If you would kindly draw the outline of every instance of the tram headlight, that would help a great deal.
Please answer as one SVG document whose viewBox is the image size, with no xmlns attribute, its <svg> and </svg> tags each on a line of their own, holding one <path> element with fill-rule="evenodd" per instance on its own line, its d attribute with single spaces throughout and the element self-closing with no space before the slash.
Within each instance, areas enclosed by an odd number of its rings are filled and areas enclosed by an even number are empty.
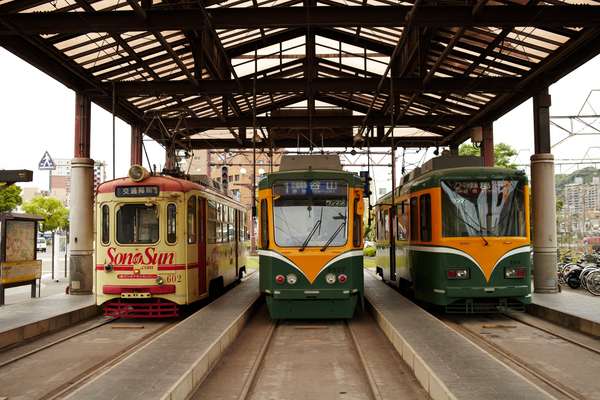
<svg viewBox="0 0 600 400">
<path fill-rule="evenodd" d="M 447 278 L 451 280 L 459 280 L 468 279 L 470 278 L 469 269 L 465 268 L 451 268 L 447 270 Z"/>
<path fill-rule="evenodd" d="M 141 181 L 149 176 L 149 172 L 142 166 L 140 165 L 132 165 L 129 170 L 128 175 L 130 179 L 136 182 L 137 182 Z"/>
<path fill-rule="evenodd" d="M 111 264 L 108 264 L 104 265 L 104 268 L 105 272 L 112 272 L 113 270 L 113 265 Z"/>
<path fill-rule="evenodd" d="M 522 279 L 526 277 L 526 270 L 524 267 L 516 266 L 512 266 L 510 267 L 506 267 L 504 271 L 504 275 L 506 279 Z"/>
<path fill-rule="evenodd" d="M 162 285 L 164 283 L 164 279 L 160 276 L 159 275 L 156 279 L 156 283 L 159 285 Z"/>
<path fill-rule="evenodd" d="M 328 273 L 325 277 L 325 281 L 329 284 L 334 284 L 336 282 L 336 278 L 335 274 L 331 273 Z"/>
<path fill-rule="evenodd" d="M 295 274 L 291 273 L 287 275 L 286 280 L 288 284 L 293 285 L 297 283 L 297 276 Z"/>
</svg>

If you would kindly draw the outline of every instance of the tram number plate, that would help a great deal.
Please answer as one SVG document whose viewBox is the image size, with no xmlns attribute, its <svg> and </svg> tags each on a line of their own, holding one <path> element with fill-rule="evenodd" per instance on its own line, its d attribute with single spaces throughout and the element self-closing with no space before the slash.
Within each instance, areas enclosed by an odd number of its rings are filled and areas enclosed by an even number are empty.
<svg viewBox="0 0 600 400">
<path fill-rule="evenodd" d="M 152 294 L 148 293 L 121 293 L 121 298 L 150 298 Z"/>
</svg>

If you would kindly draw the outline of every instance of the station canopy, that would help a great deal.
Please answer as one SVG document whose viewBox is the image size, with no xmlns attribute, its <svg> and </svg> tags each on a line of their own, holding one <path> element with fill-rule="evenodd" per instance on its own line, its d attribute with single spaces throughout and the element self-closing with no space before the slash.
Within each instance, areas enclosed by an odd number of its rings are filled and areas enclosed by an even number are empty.
<svg viewBox="0 0 600 400">
<path fill-rule="evenodd" d="M 61 0 L 0 0 L 0 45 L 149 135 L 163 144 L 186 148 L 231 148 L 266 147 L 443 146 L 464 142 L 473 127 L 488 124 L 545 88 L 600 52 L 600 2 L 545 0 L 486 1 L 417 0 L 413 2 L 380 0 Z"/>
</svg>

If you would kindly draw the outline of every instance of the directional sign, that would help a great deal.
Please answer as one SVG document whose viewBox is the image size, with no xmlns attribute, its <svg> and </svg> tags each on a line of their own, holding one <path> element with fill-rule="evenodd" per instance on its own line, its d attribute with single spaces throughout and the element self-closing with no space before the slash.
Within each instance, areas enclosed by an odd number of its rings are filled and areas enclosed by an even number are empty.
<svg viewBox="0 0 600 400">
<path fill-rule="evenodd" d="M 56 166 L 48 152 L 49 151 L 46 151 L 43 156 L 38 165 L 39 170 L 52 170 L 56 169 Z"/>
</svg>

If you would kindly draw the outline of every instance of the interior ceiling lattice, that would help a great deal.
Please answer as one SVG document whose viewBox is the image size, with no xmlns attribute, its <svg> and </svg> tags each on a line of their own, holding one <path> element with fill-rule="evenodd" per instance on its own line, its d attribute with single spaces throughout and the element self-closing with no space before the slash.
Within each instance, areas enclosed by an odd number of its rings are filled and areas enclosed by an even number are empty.
<svg viewBox="0 0 600 400">
<path fill-rule="evenodd" d="M 332 147 L 361 145 L 380 146 L 448 145 L 465 140 L 471 127 L 491 122 L 600 52 L 600 2 L 537 0 L 456 2 L 360 0 L 203 0 L 0 0 L 0 45 L 109 110 L 114 109 L 120 118 L 147 131 L 148 135 L 165 144 L 175 140 L 180 147 L 209 148 L 250 148 L 253 136 L 259 147 L 294 147 L 299 144 Z M 161 124 L 148 123 L 160 117 Z"/>
</svg>

